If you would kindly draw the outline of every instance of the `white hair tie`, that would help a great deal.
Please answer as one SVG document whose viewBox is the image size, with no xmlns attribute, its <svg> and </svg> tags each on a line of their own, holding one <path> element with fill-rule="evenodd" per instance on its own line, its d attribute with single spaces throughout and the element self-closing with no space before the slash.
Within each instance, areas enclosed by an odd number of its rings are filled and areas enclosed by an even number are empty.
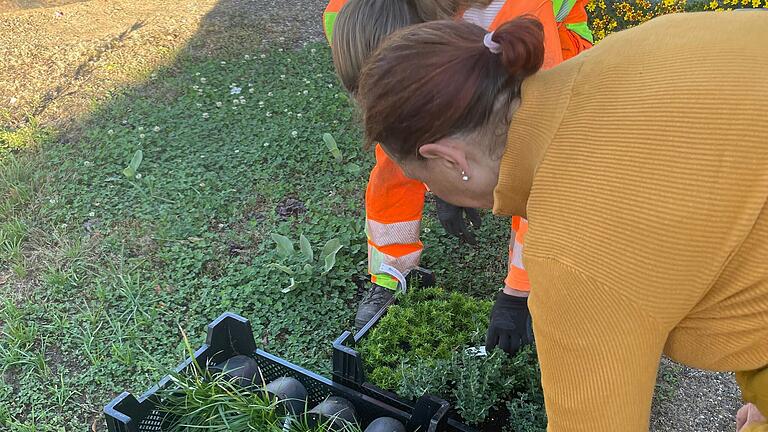
<svg viewBox="0 0 768 432">
<path fill-rule="evenodd" d="M 498 54 L 502 52 L 502 48 L 500 44 L 492 40 L 494 32 L 489 32 L 485 34 L 483 41 L 484 45 L 488 48 L 490 52 L 494 54 Z"/>
</svg>

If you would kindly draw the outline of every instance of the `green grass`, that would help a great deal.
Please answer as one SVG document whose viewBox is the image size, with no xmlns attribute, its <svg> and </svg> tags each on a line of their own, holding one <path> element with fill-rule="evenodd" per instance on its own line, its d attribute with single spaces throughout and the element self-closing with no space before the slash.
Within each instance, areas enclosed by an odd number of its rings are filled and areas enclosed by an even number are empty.
<svg viewBox="0 0 768 432">
<path fill-rule="evenodd" d="M 184 356 L 179 327 L 186 329 L 194 346 L 202 342 L 204 325 L 226 310 L 250 318 L 260 347 L 324 374 L 329 370 L 331 341 L 351 325 L 358 294 L 352 278 L 365 273 L 364 190 L 373 155 L 363 152 L 355 113 L 333 74 L 329 52 L 323 44 L 297 51 L 279 50 L 251 53 L 248 58 L 183 59 L 154 73 L 156 78 L 124 91 L 92 113 L 78 139 L 63 141 L 54 132 L 33 124 L 23 130 L 4 130 L 0 160 L 0 297 L 6 300 L 0 306 L 0 430 L 22 431 L 103 430 L 101 407 L 124 389 L 139 394 L 168 371 Z M 442 286 L 487 299 L 501 286 L 506 263 L 507 221 L 486 216 L 478 248 L 459 244 L 438 226 L 430 203 L 424 225 L 425 265 L 435 270 Z M 271 237 L 275 232 L 296 240 L 303 233 L 316 251 L 334 237 L 343 245 L 328 276 L 313 276 L 289 293 L 280 292 L 287 284 L 286 275 L 270 263 L 280 262 Z M 307 210 L 283 217 L 278 212 L 288 198 L 300 201 Z M 339 163 L 323 142 L 323 133 L 330 133 L 337 142 L 343 158 Z M 122 173 L 139 149 L 144 157 L 132 179 Z"/>
</svg>

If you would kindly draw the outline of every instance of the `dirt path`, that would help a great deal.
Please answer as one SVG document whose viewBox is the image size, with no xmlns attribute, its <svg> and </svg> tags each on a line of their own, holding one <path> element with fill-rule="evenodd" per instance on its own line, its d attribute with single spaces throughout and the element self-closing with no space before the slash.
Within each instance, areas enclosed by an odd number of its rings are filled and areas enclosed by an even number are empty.
<svg viewBox="0 0 768 432">
<path fill-rule="evenodd" d="M 61 126 L 78 115 L 86 112 L 112 92 L 133 81 L 146 78 L 157 65 L 170 61 L 181 48 L 206 56 L 216 50 L 242 51 L 244 47 L 258 48 L 262 44 L 286 44 L 297 41 L 317 40 L 322 37 L 319 18 L 323 2 L 319 0 L 302 0 L 302 7 L 290 6 L 294 1 L 268 0 L 98 0 L 81 1 L 65 0 L 43 1 L 0 0 L 0 114 L 7 112 L 8 116 L 0 116 L 0 121 L 11 125 L 33 117 Z M 18 4 L 39 5 L 44 3 L 61 5 L 47 8 L 19 9 Z"/>
<path fill-rule="evenodd" d="M 291 46 L 323 38 L 319 19 L 325 0 L 137 0 L 0 0 L 0 125 L 14 125 L 34 116 L 45 123 L 66 127 L 78 116 L 86 113 L 114 92 L 138 79 L 151 79 L 152 69 L 170 60 L 183 48 L 194 55 L 208 55 L 215 52 L 234 55 L 263 44 Z M 667 401 L 655 404 L 652 431 L 721 432 L 733 429 L 733 414 L 739 405 L 739 394 L 731 376 L 677 368 L 665 361 L 662 366 L 671 382 Z M 21 10 L 18 6 L 37 7 L 48 4 L 56 7 Z"/>
</svg>

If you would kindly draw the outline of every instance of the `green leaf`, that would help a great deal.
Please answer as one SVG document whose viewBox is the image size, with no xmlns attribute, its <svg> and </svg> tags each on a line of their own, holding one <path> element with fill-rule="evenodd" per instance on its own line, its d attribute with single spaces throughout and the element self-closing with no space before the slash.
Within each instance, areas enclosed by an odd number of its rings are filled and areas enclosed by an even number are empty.
<svg viewBox="0 0 768 432">
<path fill-rule="evenodd" d="M 122 171 L 125 176 L 132 179 L 136 176 L 139 167 L 143 159 L 143 150 L 137 150 L 134 154 L 128 166 Z"/>
<path fill-rule="evenodd" d="M 310 242 L 304 234 L 300 234 L 300 249 L 302 254 L 307 261 L 311 262 L 314 260 L 314 256 L 312 248 Z"/>
<path fill-rule="evenodd" d="M 280 270 L 289 275 L 293 275 L 294 274 L 294 270 L 284 265 L 276 263 L 272 263 L 267 266 L 271 268 L 276 268 Z"/>
<path fill-rule="evenodd" d="M 292 256 L 295 252 L 293 244 L 290 239 L 280 234 L 272 233 L 271 237 L 276 244 L 277 248 L 277 251 L 281 256 L 288 257 Z"/>
<path fill-rule="evenodd" d="M 361 170 L 362 168 L 358 165 L 354 163 L 351 163 L 347 165 L 347 171 L 352 174 L 358 174 Z"/>
<path fill-rule="evenodd" d="M 328 133 L 324 133 L 322 137 L 327 147 L 338 163 L 343 161 L 342 154 L 335 140 L 332 135 Z"/>
<path fill-rule="evenodd" d="M 341 245 L 339 240 L 335 238 L 328 241 L 324 247 L 322 252 L 321 257 L 324 261 L 324 270 L 323 274 L 325 274 L 332 270 L 335 265 L 336 259 L 336 255 L 343 246 Z"/>
<path fill-rule="evenodd" d="M 312 265 L 310 264 L 305 264 L 303 268 L 303 270 L 305 274 L 310 275 L 312 274 L 314 269 Z"/>
</svg>

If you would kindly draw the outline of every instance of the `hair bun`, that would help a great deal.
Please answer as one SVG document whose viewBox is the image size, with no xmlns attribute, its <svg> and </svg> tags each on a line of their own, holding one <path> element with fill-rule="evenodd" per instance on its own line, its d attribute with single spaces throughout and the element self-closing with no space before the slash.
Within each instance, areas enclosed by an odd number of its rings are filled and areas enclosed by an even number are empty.
<svg viewBox="0 0 768 432">
<path fill-rule="evenodd" d="M 535 73 L 541 68 L 544 58 L 544 33 L 543 26 L 539 20 L 530 16 L 523 16 L 508 22 L 499 27 L 493 34 L 492 40 L 500 45 L 502 50 L 500 55 L 503 64 L 510 76 L 524 78 Z"/>
</svg>

